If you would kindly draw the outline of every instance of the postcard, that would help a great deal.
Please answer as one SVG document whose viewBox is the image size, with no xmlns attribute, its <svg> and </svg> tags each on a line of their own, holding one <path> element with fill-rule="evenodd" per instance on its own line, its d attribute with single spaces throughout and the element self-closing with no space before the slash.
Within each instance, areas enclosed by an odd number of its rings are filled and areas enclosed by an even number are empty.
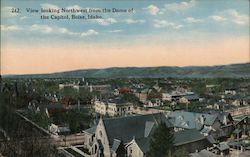
<svg viewBox="0 0 250 157">
<path fill-rule="evenodd" d="M 244 157 L 250 156 L 250 73 L 249 0 L 141 0 L 49 0 L 1 0 L 1 7 L 0 97 L 0 156 L 53 156 L 118 157 L 122 156 L 135 157 L 158 157 L 235 156 L 239 154 Z"/>
</svg>

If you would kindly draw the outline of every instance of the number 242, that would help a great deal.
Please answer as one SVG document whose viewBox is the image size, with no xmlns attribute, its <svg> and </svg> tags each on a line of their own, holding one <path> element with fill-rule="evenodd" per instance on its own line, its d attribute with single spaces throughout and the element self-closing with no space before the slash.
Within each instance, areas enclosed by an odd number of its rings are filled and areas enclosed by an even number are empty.
<svg viewBox="0 0 250 157">
<path fill-rule="evenodd" d="M 18 8 L 12 8 L 11 11 L 13 13 L 20 13 L 20 9 Z"/>
</svg>

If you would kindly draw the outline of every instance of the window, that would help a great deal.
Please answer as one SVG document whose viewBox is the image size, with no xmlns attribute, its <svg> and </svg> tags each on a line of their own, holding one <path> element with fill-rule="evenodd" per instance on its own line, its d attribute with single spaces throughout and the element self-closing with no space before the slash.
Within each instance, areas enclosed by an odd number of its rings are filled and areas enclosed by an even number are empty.
<svg viewBox="0 0 250 157">
<path fill-rule="evenodd" d="M 100 137 L 102 137 L 102 131 L 99 131 Z"/>
</svg>

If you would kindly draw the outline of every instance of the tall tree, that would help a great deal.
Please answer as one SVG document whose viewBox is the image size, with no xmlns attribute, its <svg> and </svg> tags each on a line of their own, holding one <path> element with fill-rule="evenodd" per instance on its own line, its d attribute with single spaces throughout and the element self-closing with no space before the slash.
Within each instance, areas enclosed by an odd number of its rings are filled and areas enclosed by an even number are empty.
<svg viewBox="0 0 250 157">
<path fill-rule="evenodd" d="M 155 130 L 151 137 L 150 142 L 150 149 L 148 153 L 148 156 L 151 157 L 170 157 L 173 150 L 174 140 L 174 136 L 173 131 L 171 128 L 167 127 L 166 123 L 162 122 L 161 122 Z"/>
<path fill-rule="evenodd" d="M 173 157 L 190 157 L 189 152 L 185 149 L 187 148 L 182 147 L 184 148 L 180 148 L 176 150 L 175 151 L 173 155 Z"/>
</svg>

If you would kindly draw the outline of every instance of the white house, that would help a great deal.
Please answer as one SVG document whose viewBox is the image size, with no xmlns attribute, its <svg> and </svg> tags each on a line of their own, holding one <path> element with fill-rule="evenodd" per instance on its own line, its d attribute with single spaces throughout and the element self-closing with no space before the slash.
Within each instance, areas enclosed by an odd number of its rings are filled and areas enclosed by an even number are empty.
<svg viewBox="0 0 250 157">
<path fill-rule="evenodd" d="M 128 115 L 132 113 L 133 105 L 132 103 L 126 102 L 119 100 L 109 99 L 111 100 L 105 101 L 95 101 L 94 104 L 95 112 L 99 113 L 103 115 L 115 116 Z"/>
</svg>

